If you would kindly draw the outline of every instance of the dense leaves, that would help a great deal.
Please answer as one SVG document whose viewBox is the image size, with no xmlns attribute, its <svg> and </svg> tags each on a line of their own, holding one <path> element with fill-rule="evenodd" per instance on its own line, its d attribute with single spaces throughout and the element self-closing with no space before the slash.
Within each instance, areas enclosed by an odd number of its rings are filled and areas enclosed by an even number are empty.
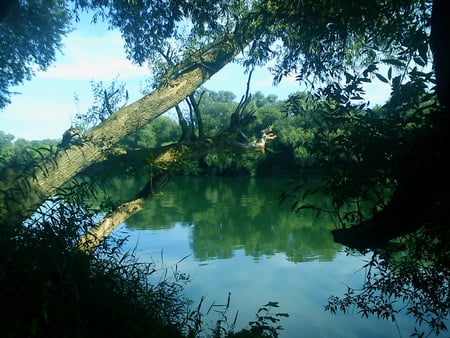
<svg viewBox="0 0 450 338">
<path fill-rule="evenodd" d="M 94 98 L 94 101 L 91 107 L 86 112 L 77 114 L 73 123 L 75 127 L 81 131 L 86 131 L 96 126 L 107 119 L 111 115 L 117 111 L 128 103 L 128 93 L 125 88 L 125 84 L 114 80 L 106 89 L 105 86 L 102 82 L 97 82 L 91 81 L 91 87 Z M 75 97 L 76 102 L 79 97 Z"/>
<path fill-rule="evenodd" d="M 52 201 L 45 207 L 50 209 L 51 213 L 44 209 L 37 213 L 34 221 L 16 233 L 6 233 L 3 228 L 0 238 L 1 243 L 0 260 L 1 271 L 0 278 L 0 298 L 3 304 L 14 304 L 14 306 L 2 306 L 0 330 L 2 334 L 12 337 L 55 337 L 59 336 L 74 337 L 95 337 L 106 334 L 111 337 L 137 336 L 155 334 L 161 337 L 183 337 L 182 333 L 188 300 L 179 295 L 187 277 L 177 273 L 157 283 L 151 283 L 149 278 L 161 268 L 164 274 L 165 267 L 159 267 L 152 263 L 148 264 L 138 263 L 132 253 L 121 252 L 120 242 L 111 241 L 94 255 L 89 256 L 73 247 L 82 230 L 93 223 L 92 215 L 61 198 Z"/>
<path fill-rule="evenodd" d="M 75 10 L 93 8 L 96 19 L 104 18 L 121 31 L 125 39 L 128 56 L 137 63 L 156 62 L 157 77 L 156 87 L 163 86 L 176 75 L 182 74 L 194 65 L 211 66 L 200 59 L 192 51 L 232 31 L 245 53 L 244 62 L 248 67 L 275 59 L 273 70 L 276 82 L 291 71 L 314 90 L 310 93 L 292 96 L 282 114 L 274 99 L 255 96 L 252 108 L 264 123 L 274 123 L 278 138 L 264 160 L 281 163 L 290 169 L 302 168 L 301 174 L 314 171 L 319 183 L 310 191 L 330 194 L 342 227 L 339 239 L 366 252 L 367 248 L 375 249 L 375 256 L 369 265 L 367 282 L 360 294 L 350 289 L 343 302 L 333 298 L 329 310 L 335 311 L 355 304 L 363 316 L 371 314 L 392 319 L 398 311 L 391 302 L 393 297 L 406 303 L 408 312 L 437 333 L 446 328 L 443 321 L 448 315 L 448 229 L 449 216 L 447 211 L 449 179 L 448 120 L 448 40 L 444 17 L 439 7 L 444 1 L 384 1 L 372 0 L 361 3 L 342 1 L 212 1 L 207 3 L 170 1 L 80 1 L 75 1 Z M 32 76 L 33 64 L 45 69 L 52 60 L 61 35 L 66 32 L 69 15 L 63 2 L 18 2 L 9 9 L 21 19 L 13 23 L 10 16 L 2 14 L 0 25 L 4 45 L 0 53 L 2 63 L 0 107 L 7 103 L 10 87 Z M 227 94 L 205 92 L 204 103 L 211 113 L 204 122 L 211 132 L 219 131 L 224 127 L 233 97 Z M 251 157 L 242 157 L 237 160 L 228 155 L 205 157 L 198 167 L 219 168 L 214 173 L 262 173 Z M 391 97 L 384 106 L 374 107 L 364 100 L 364 86 L 374 81 L 391 86 Z M 98 107 L 92 111 L 98 122 L 103 119 L 113 101 L 114 87 L 109 91 L 97 90 Z M 311 194 L 296 195 L 298 184 L 292 192 L 295 210 L 314 207 L 302 201 Z M 246 134 L 252 135 L 262 128 L 255 122 Z M 434 53 L 434 73 L 430 72 L 431 49 Z M 41 151 L 32 154 L 31 170 Z M 393 239 L 406 234 L 398 243 L 388 243 Z M 167 72 L 182 59 L 187 61 Z M 200 121 L 190 116 L 191 126 Z M 9 154 L 6 149 L 1 156 L 8 160 Z"/>
<path fill-rule="evenodd" d="M 107 20 L 113 28 L 117 28 L 121 31 L 126 43 L 125 48 L 130 59 L 140 64 L 151 60 L 151 65 L 161 59 L 163 52 L 172 59 L 172 53 L 179 49 L 182 53 L 188 53 L 201 46 L 219 37 L 226 31 L 230 31 L 236 24 L 237 18 L 242 15 L 245 8 L 245 1 L 231 1 L 217 0 L 205 2 L 196 0 L 186 1 L 160 1 L 140 0 L 121 2 L 123 1 L 76 1 L 77 6 L 94 10 L 94 20 L 101 19 Z"/>
<path fill-rule="evenodd" d="M 45 70 L 54 61 L 56 50 L 61 49 L 61 37 L 68 32 L 70 27 L 71 12 L 67 2 L 50 0 L 40 1 L 32 0 L 28 1 L 10 1 L 3 18 L 0 19 L 0 109 L 10 102 L 11 88 L 34 76 L 36 70 Z"/>
<path fill-rule="evenodd" d="M 431 13 L 431 1 L 368 1 L 363 4 L 336 0 L 327 2 L 307 1 L 298 2 L 280 1 L 260 2 L 261 10 L 275 17 L 276 24 L 270 27 L 270 33 L 259 40 L 254 49 L 255 55 L 264 55 L 264 51 L 269 50 L 276 39 L 282 40 L 271 53 L 265 55 L 270 58 L 275 56 L 277 61 L 274 68 L 277 82 L 284 75 L 292 71 L 296 72 L 300 80 L 308 81 L 317 80 L 327 83 L 338 80 L 346 70 L 363 67 L 377 60 L 380 54 L 393 55 L 400 53 L 406 58 L 410 59 L 416 56 L 426 63 L 427 59 L 429 20 Z"/>
</svg>

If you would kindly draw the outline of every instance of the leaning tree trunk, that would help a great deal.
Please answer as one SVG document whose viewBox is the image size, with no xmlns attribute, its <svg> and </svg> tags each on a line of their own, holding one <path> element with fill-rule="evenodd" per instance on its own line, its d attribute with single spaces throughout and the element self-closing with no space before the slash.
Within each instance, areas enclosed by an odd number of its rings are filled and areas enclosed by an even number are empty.
<svg viewBox="0 0 450 338">
<path fill-rule="evenodd" d="M 139 150 L 138 158 L 154 158 L 152 165 L 155 169 L 155 176 L 151 172 L 149 180 L 143 188 L 131 199 L 114 208 L 97 224 L 90 229 L 79 239 L 77 246 L 84 251 L 91 252 L 113 231 L 130 217 L 144 208 L 145 203 L 153 198 L 165 185 L 174 171 L 172 167 L 184 160 L 201 157 L 211 153 L 229 153 L 236 154 L 260 152 L 264 153 L 267 142 L 276 138 L 272 124 L 260 132 L 260 138 L 253 142 L 240 130 L 255 119 L 253 112 L 244 112 L 249 101 L 250 73 L 246 93 L 232 115 L 229 128 L 214 137 L 199 139 L 192 141 L 183 141 L 155 149 Z M 135 151 L 118 150 L 110 149 L 108 161 L 114 161 L 127 162 L 119 158 L 135 157 Z M 197 106 L 196 116 L 201 117 L 200 111 Z M 183 129 L 187 129 L 187 126 L 182 124 Z M 182 115 L 179 122 L 183 122 Z M 192 97 L 190 101 L 195 102 Z"/>
<path fill-rule="evenodd" d="M 252 39 L 233 34 L 228 34 L 194 53 L 180 64 L 170 69 L 165 85 L 134 103 L 119 110 L 98 126 L 86 133 L 83 137 L 81 145 L 73 145 L 67 149 L 61 149 L 52 157 L 40 163 L 31 172 L 19 177 L 14 173 L 10 173 L 10 177 L 2 177 L 0 184 L 0 199 L 0 204 L 6 206 L 0 213 L 0 224 L 5 225 L 17 226 L 34 212 L 39 205 L 58 188 L 91 165 L 102 159 L 106 151 L 121 139 L 147 124 L 190 95 L 209 78 L 232 60 Z"/>
</svg>

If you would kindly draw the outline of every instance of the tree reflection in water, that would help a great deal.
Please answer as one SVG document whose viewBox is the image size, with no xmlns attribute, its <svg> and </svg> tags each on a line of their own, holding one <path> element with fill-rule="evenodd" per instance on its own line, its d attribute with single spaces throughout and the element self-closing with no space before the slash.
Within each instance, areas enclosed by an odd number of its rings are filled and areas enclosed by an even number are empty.
<svg viewBox="0 0 450 338">
<path fill-rule="evenodd" d="M 405 313 L 415 318 L 416 326 L 412 335 L 421 337 L 427 334 L 434 334 L 438 335 L 447 330 L 447 322 L 449 318 L 450 300 L 450 245 L 449 241 L 450 229 L 446 225 L 434 224 L 415 233 L 404 237 L 392 248 L 382 249 L 371 252 L 371 257 L 365 266 L 366 270 L 366 279 L 362 289 L 357 290 L 350 288 L 343 297 L 331 296 L 325 309 L 334 313 L 339 310 L 345 312 L 355 309 L 364 317 L 375 315 L 380 318 L 395 320 L 397 316 Z M 429 330 L 423 330 L 426 325 Z"/>
<path fill-rule="evenodd" d="M 280 205 L 278 196 L 283 187 L 283 181 L 270 179 L 226 178 L 178 178 L 167 186 L 161 197 L 149 203 L 144 210 L 127 221 L 127 228 L 131 230 L 143 230 L 174 229 L 181 226 L 188 230 L 190 245 L 195 260 L 202 262 L 231 258 L 240 252 L 257 260 L 267 257 L 279 258 L 281 253 L 292 263 L 316 260 L 334 261 L 343 247 L 333 242 L 330 231 L 335 226 L 330 218 L 316 215 L 315 211 L 305 209 L 298 213 L 292 213 L 289 205 Z M 332 296 L 328 299 L 327 310 L 334 313 L 340 311 L 358 313 L 363 317 L 376 316 L 397 322 L 400 318 L 411 317 L 416 321 L 417 330 L 403 325 L 401 332 L 420 336 L 428 324 L 432 336 L 437 335 L 445 329 L 449 306 L 449 244 L 446 240 L 449 229 L 428 229 L 416 234 L 405 237 L 390 248 L 366 253 L 365 282 L 361 288 L 355 288 L 354 281 L 336 280 L 334 284 L 347 283 L 352 285 L 342 297 Z M 123 191 L 129 189 L 116 182 L 116 189 Z M 318 197 L 314 203 L 318 205 L 325 202 Z M 340 294 L 330 290 L 328 294 Z M 316 278 L 325 278 L 326 274 Z"/>
<path fill-rule="evenodd" d="M 334 244 L 330 232 L 334 225 L 328 217 L 317 217 L 315 212 L 306 210 L 296 214 L 291 212 L 289 206 L 279 204 L 278 192 L 284 181 L 271 179 L 225 178 L 208 179 L 194 178 L 179 178 L 167 188 L 163 197 L 148 204 L 144 210 L 127 221 L 127 227 L 134 229 L 162 229 L 170 227 L 177 223 L 185 223 L 193 226 L 191 238 L 194 256 L 199 260 L 230 258 L 236 248 L 242 248 L 246 254 L 257 258 L 263 255 L 271 255 L 284 252 L 289 260 L 295 262 L 307 261 L 313 259 L 332 260 L 342 245 Z"/>
</svg>

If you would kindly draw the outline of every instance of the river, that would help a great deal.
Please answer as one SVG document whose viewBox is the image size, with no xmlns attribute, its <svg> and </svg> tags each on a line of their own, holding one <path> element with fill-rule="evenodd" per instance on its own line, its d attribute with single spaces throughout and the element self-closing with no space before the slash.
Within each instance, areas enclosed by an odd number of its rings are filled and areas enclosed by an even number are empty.
<svg viewBox="0 0 450 338">
<path fill-rule="evenodd" d="M 189 178 L 183 177 L 172 180 L 157 199 L 148 203 L 144 210 L 132 217 L 116 231 L 116 235 L 129 237 L 127 244 L 128 248 L 135 250 L 141 261 L 153 260 L 189 275 L 191 280 L 185 287 L 184 293 L 197 304 L 204 296 L 203 307 L 205 313 L 211 304 L 226 304 L 230 292 L 230 307 L 227 314 L 230 323 L 238 311 L 236 329 L 246 327 L 248 322 L 255 319 L 255 312 L 268 301 L 278 302 L 280 306 L 273 311 L 287 313 L 289 317 L 281 319 L 281 337 L 344 337 L 348 338 L 365 337 L 406 337 L 413 332 L 414 318 L 399 317 L 395 322 L 371 318 L 361 318 L 358 313 L 334 314 L 323 310 L 330 295 L 342 295 L 347 291 L 347 287 L 360 288 L 364 280 L 363 263 L 370 258 L 358 255 L 347 255 L 343 248 L 332 241 L 330 230 L 335 227 L 331 217 L 306 210 L 299 213 L 291 212 L 289 204 L 279 204 L 279 194 L 286 186 L 286 182 L 277 179 L 221 178 Z M 221 317 L 212 310 L 205 320 L 212 323 Z"/>
</svg>

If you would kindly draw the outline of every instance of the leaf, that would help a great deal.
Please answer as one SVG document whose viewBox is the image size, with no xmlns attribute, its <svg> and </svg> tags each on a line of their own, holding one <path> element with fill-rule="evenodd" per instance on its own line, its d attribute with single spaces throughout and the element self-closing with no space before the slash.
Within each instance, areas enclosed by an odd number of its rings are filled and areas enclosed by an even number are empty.
<svg viewBox="0 0 450 338">
<path fill-rule="evenodd" d="M 344 74 L 346 78 L 346 83 L 347 83 L 351 82 L 354 78 L 354 76 L 353 76 L 347 72 L 344 73 Z"/>
<path fill-rule="evenodd" d="M 356 95 L 349 98 L 352 100 L 363 100 L 363 97 L 359 96 L 360 95 Z"/>
<path fill-rule="evenodd" d="M 297 213 L 302 210 L 305 209 L 315 209 L 315 206 L 313 205 L 306 204 L 302 205 L 295 209 L 296 214 Z"/>
<path fill-rule="evenodd" d="M 393 78 L 392 82 L 392 86 L 394 89 L 399 87 L 401 82 L 401 78 L 402 77 L 398 76 L 394 78 Z"/>
<path fill-rule="evenodd" d="M 406 66 L 405 63 L 397 59 L 384 59 L 381 61 L 387 64 L 389 64 L 399 67 L 404 67 Z"/>
<path fill-rule="evenodd" d="M 176 264 L 178 264 L 182 262 L 186 259 L 192 255 L 190 254 L 189 254 L 185 256 L 179 260 L 178 260 Z"/>
<path fill-rule="evenodd" d="M 302 198 L 304 200 L 310 195 L 312 194 L 312 191 L 309 189 L 307 190 L 303 193 Z"/>
<path fill-rule="evenodd" d="M 392 67 L 389 67 L 388 74 L 387 75 L 389 80 L 393 79 L 392 78 Z"/>
<path fill-rule="evenodd" d="M 423 57 L 414 57 L 414 62 L 420 66 L 424 67 L 426 64 L 426 62 L 421 58 Z"/>
<path fill-rule="evenodd" d="M 259 308 L 258 312 L 257 310 L 257 314 L 258 314 L 263 311 L 266 312 L 268 311 L 268 308 L 265 307 L 270 305 L 268 304 L 264 305 L 262 306 L 264 307 Z"/>
<path fill-rule="evenodd" d="M 374 64 L 370 64 L 363 72 L 363 76 L 366 77 L 367 77 L 368 74 L 373 72 L 374 71 L 378 69 L 376 65 L 376 63 L 372 63 Z"/>
<path fill-rule="evenodd" d="M 264 306 L 267 307 L 265 306 L 270 307 L 279 307 L 279 302 L 270 301 L 266 304 L 262 306 Z"/>
<path fill-rule="evenodd" d="M 385 77 L 378 73 L 375 73 L 375 76 L 381 81 L 385 83 L 389 83 L 389 82 Z"/>
<path fill-rule="evenodd" d="M 295 195 L 288 194 L 284 192 L 282 194 L 281 192 L 280 199 L 280 204 L 281 204 L 288 198 L 293 198 L 294 196 Z"/>
<path fill-rule="evenodd" d="M 427 58 L 428 50 L 428 44 L 426 43 L 421 43 L 423 44 L 419 45 L 419 49 L 418 47 L 420 57 L 426 62 L 427 62 L 428 56 Z"/>
</svg>

